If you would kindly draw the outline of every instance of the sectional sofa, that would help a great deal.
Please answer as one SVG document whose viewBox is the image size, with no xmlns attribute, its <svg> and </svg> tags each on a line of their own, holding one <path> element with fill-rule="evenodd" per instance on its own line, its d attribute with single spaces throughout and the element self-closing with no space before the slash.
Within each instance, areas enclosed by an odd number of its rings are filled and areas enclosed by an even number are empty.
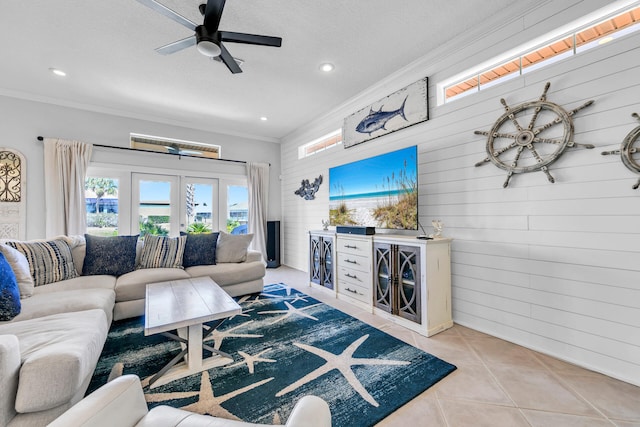
<svg viewBox="0 0 640 427">
<path fill-rule="evenodd" d="M 20 312 L 9 321 L 0 321 L 0 426 L 45 426 L 83 398 L 103 347 L 112 321 L 143 315 L 146 283 L 202 276 L 209 276 L 231 295 L 235 296 L 262 291 L 265 266 L 261 253 L 246 249 L 252 235 L 240 237 L 216 233 L 205 236 L 182 236 L 172 239 L 148 236 L 142 244 L 135 235 L 116 238 L 97 238 L 89 236 L 64 236 L 46 241 L 16 242 L 0 242 L 0 251 L 13 269 L 20 289 Z"/>
</svg>

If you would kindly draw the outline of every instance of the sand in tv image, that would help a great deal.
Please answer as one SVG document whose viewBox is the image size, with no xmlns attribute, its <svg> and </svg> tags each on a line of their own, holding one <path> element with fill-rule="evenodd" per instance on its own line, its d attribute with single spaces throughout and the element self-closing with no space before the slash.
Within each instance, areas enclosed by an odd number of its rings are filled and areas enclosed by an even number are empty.
<svg viewBox="0 0 640 427">
<path fill-rule="evenodd" d="M 335 167 L 329 169 L 329 204 L 331 225 L 347 225 L 370 226 L 378 228 L 416 230 L 418 198 L 417 185 L 417 146 L 407 148 Z"/>
</svg>

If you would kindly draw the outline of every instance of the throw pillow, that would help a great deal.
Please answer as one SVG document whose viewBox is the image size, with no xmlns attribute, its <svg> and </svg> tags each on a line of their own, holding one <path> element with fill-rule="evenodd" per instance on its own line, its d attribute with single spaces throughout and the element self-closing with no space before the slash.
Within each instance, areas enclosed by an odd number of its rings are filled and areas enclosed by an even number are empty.
<svg viewBox="0 0 640 427">
<path fill-rule="evenodd" d="M 183 260 L 183 267 L 187 267 L 199 265 L 211 265 L 216 264 L 216 247 L 219 233 L 215 232 L 214 233 L 186 234 L 186 242 Z"/>
<path fill-rule="evenodd" d="M 187 236 L 181 236 L 173 238 L 163 236 L 145 235 L 144 242 L 140 258 L 140 262 L 137 269 L 153 268 L 182 268 L 183 257 Z"/>
<path fill-rule="evenodd" d="M 20 294 L 16 278 L 10 265 L 2 253 L 0 253 L 0 321 L 7 321 L 11 320 L 20 313 L 21 307 Z"/>
<path fill-rule="evenodd" d="M 237 235 L 229 234 L 221 231 L 218 239 L 216 253 L 216 262 L 223 263 L 237 263 L 246 261 L 248 247 L 253 238 L 253 234 Z"/>
<path fill-rule="evenodd" d="M 69 245 L 65 240 L 53 240 L 49 241 L 24 242 L 14 241 L 9 241 L 6 244 L 16 249 L 24 255 L 28 261 L 31 275 L 34 281 L 34 286 L 39 286 L 51 283 L 78 277 Z"/>
<path fill-rule="evenodd" d="M 136 265 L 136 247 L 138 239 L 138 235 L 128 236 L 118 236 L 102 237 L 85 234 L 86 246 L 86 255 L 84 261 L 82 275 L 106 275 L 119 276 L 134 270 Z"/>
<path fill-rule="evenodd" d="M 12 270 L 15 275 L 19 289 L 21 298 L 26 298 L 32 296 L 34 291 L 34 284 L 27 259 L 23 254 L 12 247 L 2 244 L 0 247 L 0 253 L 2 253 L 11 267 Z"/>
</svg>

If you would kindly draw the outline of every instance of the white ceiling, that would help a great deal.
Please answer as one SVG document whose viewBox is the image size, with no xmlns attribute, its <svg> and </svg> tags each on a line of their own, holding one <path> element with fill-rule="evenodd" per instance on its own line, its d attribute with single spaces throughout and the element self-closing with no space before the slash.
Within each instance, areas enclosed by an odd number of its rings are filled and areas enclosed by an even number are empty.
<svg viewBox="0 0 640 427">
<path fill-rule="evenodd" d="M 228 0 L 219 29 L 283 37 L 282 48 L 275 48 L 227 43 L 226 47 L 234 57 L 244 59 L 243 73 L 232 75 L 224 65 L 204 57 L 193 47 L 169 56 L 157 55 L 155 48 L 191 35 L 190 30 L 133 0 L 4 0 L 0 5 L 0 94 L 214 131 L 276 141 L 313 119 L 337 107 L 370 86 L 467 30 L 473 30 L 498 14 L 502 17 L 512 7 L 534 6 L 538 0 L 329 0 Z M 198 8 L 199 0 L 158 0 L 197 24 L 202 21 Z M 326 61 L 335 64 L 335 71 L 329 74 L 319 71 L 319 65 Z M 56 77 L 48 71 L 52 66 L 68 73 L 66 78 Z M 259 120 L 260 116 L 269 117 L 265 123 Z"/>
</svg>

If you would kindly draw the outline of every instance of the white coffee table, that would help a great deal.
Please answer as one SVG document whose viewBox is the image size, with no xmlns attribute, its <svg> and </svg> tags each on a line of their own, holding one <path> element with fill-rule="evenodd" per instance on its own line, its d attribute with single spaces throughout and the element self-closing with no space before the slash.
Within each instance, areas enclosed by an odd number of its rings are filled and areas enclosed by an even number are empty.
<svg viewBox="0 0 640 427">
<path fill-rule="evenodd" d="M 223 290 L 208 276 L 147 284 L 146 290 L 144 336 L 160 333 L 180 342 L 182 346 L 182 352 L 150 379 L 150 387 L 154 388 L 178 379 L 215 367 L 230 363 L 234 360 L 230 356 L 203 343 L 203 323 L 232 316 L 242 312 L 241 306 Z M 203 348 L 213 353 L 211 357 L 203 359 Z M 177 330 L 177 335 L 168 331 Z"/>
</svg>

